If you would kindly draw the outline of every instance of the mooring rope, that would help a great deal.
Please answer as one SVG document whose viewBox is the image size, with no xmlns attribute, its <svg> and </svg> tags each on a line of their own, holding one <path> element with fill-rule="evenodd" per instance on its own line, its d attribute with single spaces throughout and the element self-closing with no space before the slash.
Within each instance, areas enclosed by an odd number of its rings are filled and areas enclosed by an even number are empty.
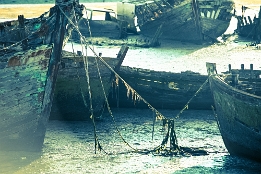
<svg viewBox="0 0 261 174">
<path fill-rule="evenodd" d="M 125 144 L 135 151 L 137 150 L 131 146 L 123 137 L 121 134 L 121 133 L 116 125 L 116 122 L 113 115 L 111 110 L 109 106 L 109 104 L 104 87 L 103 82 L 102 80 L 100 71 L 99 66 L 97 59 L 97 54 L 95 58 L 95 59 L 99 77 L 101 84 L 103 92 L 104 95 L 107 108 L 112 118 L 117 131 L 119 135 Z M 101 146 L 99 142 L 96 129 L 96 125 L 94 119 L 95 119 L 92 111 L 91 116 L 93 123 L 94 127 L 95 143 L 95 154 L 96 152 L 96 147 L 98 144 L 98 149 L 101 150 L 103 150 L 104 153 L 108 154 Z M 87 23 L 90 34 L 90 37 L 92 37 L 91 30 L 89 23 L 89 21 L 87 17 L 88 24 Z M 90 87 L 90 83 L 88 81 L 88 85 L 89 97 L 91 93 L 90 91 L 91 91 Z M 93 45 L 92 51 L 96 54 L 94 51 L 94 47 Z M 76 24 L 77 30 L 79 32 L 78 26 Z M 86 49 L 86 58 L 87 56 L 87 47 Z M 80 39 L 81 41 L 81 46 L 82 44 L 82 39 Z M 86 74 L 88 74 L 88 71 L 86 71 Z M 87 104 L 85 100 L 86 106 L 87 108 Z M 85 42 L 85 37 L 84 40 Z M 92 109 L 90 110 L 93 111 Z M 87 14 L 85 15 L 87 16 Z M 84 95 L 83 96 L 84 98 Z M 91 98 L 90 99 L 91 101 Z"/>
<path fill-rule="evenodd" d="M 159 150 L 165 150 L 166 153 L 171 156 L 174 154 L 174 156 L 177 152 L 178 149 L 179 153 L 184 154 L 185 151 L 181 150 L 181 147 L 178 146 L 177 141 L 177 140 L 174 128 L 174 119 L 168 119 L 165 117 L 155 108 L 148 102 L 135 90 L 117 73 L 94 51 L 94 49 L 89 46 L 84 36 L 82 36 L 81 32 L 80 32 L 78 27 L 67 17 L 69 22 L 72 24 L 77 31 L 80 36 L 82 42 L 83 41 L 86 45 L 86 53 L 87 51 L 87 45 L 90 49 L 99 60 L 109 69 L 115 74 L 116 78 L 118 78 L 124 83 L 128 90 L 130 90 L 135 99 L 140 99 L 146 104 L 147 104 L 150 109 L 156 113 L 156 118 L 168 123 L 168 129 L 167 133 L 160 146 L 158 146 L 152 150 L 144 149 L 136 149 L 131 146 L 122 136 L 120 131 L 116 125 L 116 122 L 109 106 L 108 100 L 106 96 L 103 84 L 102 85 L 103 91 L 105 98 L 107 108 L 113 120 L 116 130 L 121 138 L 125 144 L 131 148 L 135 152 L 142 153 L 159 152 Z M 181 112 L 178 114 L 176 118 L 178 118 L 180 113 L 182 113 L 185 108 L 188 108 L 188 105 L 190 102 L 197 94 L 203 87 L 207 82 L 207 79 L 196 93 L 189 101 Z M 96 129 L 93 131 L 95 132 L 95 147 L 98 146 L 98 149 L 102 149 L 99 142 L 97 138 Z M 170 140 L 170 150 L 166 150 L 166 144 L 169 138 Z M 188 153 L 188 151 L 192 152 L 196 150 L 194 150 L 190 148 L 186 148 Z M 94 118 L 92 114 L 93 119 L 93 123 L 95 127 L 96 128 Z M 99 72 L 100 79 L 101 83 L 102 83 L 102 80 Z M 206 154 L 207 152 L 205 151 L 201 154 Z M 64 15 L 66 16 L 66 14 L 61 10 Z M 89 88 L 89 92 L 90 94 L 90 90 Z M 153 121 L 153 125 L 154 127 L 154 123 Z M 154 133 L 154 129 L 153 127 L 153 131 Z M 97 66 L 98 68 L 98 63 Z M 172 152 L 175 151 L 174 153 Z"/>
<path fill-rule="evenodd" d="M 86 108 L 88 107 L 87 102 L 84 95 L 82 87 L 80 82 L 81 82 L 79 74 L 79 72 L 78 67 L 79 68 L 77 65 L 78 69 L 77 67 L 76 69 L 77 73 L 76 71 L 78 79 L 81 93 L 84 104 Z M 75 61 L 76 59 L 75 52 L 73 44 L 73 42 L 71 42 L 72 48 L 74 59 Z M 74 10 L 74 18 L 75 22 L 77 22 L 75 12 Z M 83 46 L 82 48 L 82 53 L 83 51 Z M 77 63 L 75 62 L 74 62 L 75 64 Z M 78 26 L 77 24 L 76 26 Z"/>
<path fill-rule="evenodd" d="M 116 122 L 113 115 L 111 110 L 109 106 L 108 98 L 107 98 L 103 83 L 101 76 L 100 70 L 99 68 L 99 64 L 96 56 L 95 58 L 97 70 L 98 70 L 98 73 L 102 88 L 105 99 L 106 105 L 109 112 L 113 120 L 114 124 L 115 125 L 116 125 Z M 96 125 L 94 120 L 95 118 L 92 112 L 92 117 L 91 117 L 93 121 L 95 136 L 95 154 L 96 152 L 96 146 L 98 146 L 98 149 L 103 151 L 104 153 L 108 154 L 101 146 L 99 142 L 98 137 L 96 131 Z M 137 150 L 131 146 L 123 137 L 117 126 L 115 126 L 117 131 L 119 135 L 125 144 L 135 151 Z M 90 35 L 91 39 L 92 38 L 92 34 L 88 18 L 87 19 L 87 23 Z M 90 85 L 89 86 L 88 84 L 89 88 L 88 90 L 90 94 Z M 93 53 L 94 51 L 94 46 L 92 45 Z M 87 47 L 86 49 L 86 58 L 87 56 Z M 81 46 L 82 44 L 82 38 L 81 40 Z M 86 15 L 87 17 L 87 13 L 86 11 Z M 89 73 L 87 72 L 86 72 L 87 74 Z M 86 23 L 85 24 L 86 26 Z M 87 105 L 86 106 L 87 108 Z"/>
<path fill-rule="evenodd" d="M 184 113 L 182 112 L 186 109 L 188 109 L 189 104 L 193 99 L 193 98 L 197 96 L 197 95 L 203 88 L 208 82 L 208 77 L 206 80 L 199 88 L 195 93 L 189 100 L 181 110 L 176 116 L 175 119 L 178 119 L 181 113 Z"/>
<path fill-rule="evenodd" d="M 86 45 L 89 46 L 90 49 L 97 58 L 99 58 L 100 61 L 109 69 L 114 73 L 117 77 L 118 78 L 127 86 L 131 89 L 134 94 L 142 100 L 143 100 L 145 104 L 147 104 L 149 108 L 156 112 L 157 115 L 155 115 L 159 117 L 157 118 L 164 118 L 163 114 L 162 114 L 148 102 L 135 90 L 122 78 L 119 74 L 104 61 L 94 50 L 94 49 L 90 47 L 86 41 L 85 37 L 81 34 L 78 27 L 76 27 L 74 23 L 68 18 L 68 20 L 75 28 L 83 40 Z M 65 16 L 67 15 L 63 12 L 63 13 Z"/>
<path fill-rule="evenodd" d="M 91 114 L 90 117 L 92 121 L 94 129 L 94 133 L 95 147 L 95 155 L 96 153 L 96 149 L 100 150 L 98 151 L 103 151 L 106 155 L 107 153 L 101 146 L 98 138 L 96 125 L 95 120 L 95 118 L 92 105 L 92 99 L 90 83 L 90 79 L 88 65 L 87 48 L 85 45 L 85 50 L 86 56 L 82 55 L 81 56 L 83 57 L 85 73 L 87 82 L 89 95 L 89 109 Z M 80 84 L 80 86 L 81 93 L 84 103 L 85 107 L 88 108 L 87 102 L 84 95 L 83 90 L 81 86 Z M 79 81 L 80 81 L 80 78 L 78 69 L 77 68 L 77 73 Z M 84 49 L 82 42 L 82 40 L 80 39 L 82 47 L 82 54 Z M 77 22 L 75 13 L 74 12 L 75 20 Z M 78 25 L 74 25 L 77 27 L 78 29 Z M 73 53 L 75 53 L 74 50 L 73 48 Z M 64 12 L 63 14 L 65 14 Z M 67 19 L 69 19 L 68 17 Z M 90 34 L 91 36 L 91 33 Z M 75 57 L 75 54 L 74 55 Z M 100 76 L 100 73 L 99 74 Z M 102 85 L 102 82 L 101 83 Z"/>
<path fill-rule="evenodd" d="M 86 16 L 88 28 L 88 30 L 90 34 L 91 42 L 93 48 L 94 50 L 94 46 L 92 40 L 92 34 L 90 26 L 90 23 L 88 17 L 87 9 L 84 5 L 84 7 L 86 11 Z M 86 23 L 85 24 L 86 26 Z"/>
<path fill-rule="evenodd" d="M 90 47 L 86 41 L 84 36 L 82 36 L 81 32 L 80 32 L 78 27 L 68 18 L 67 18 L 68 20 L 74 27 L 75 28 L 82 39 L 80 40 L 82 41 L 88 46 L 97 58 L 109 69 L 115 74 L 117 78 L 121 79 L 125 85 L 129 87 L 133 93 L 134 94 L 144 101 L 148 106 L 150 109 L 156 113 L 156 118 L 161 119 L 166 118 L 158 111 L 148 102 L 143 98 L 129 85 L 127 83 L 121 76 L 117 73 L 98 55 L 97 54 L 94 50 L 94 49 Z M 136 152 L 139 151 L 131 146 L 123 137 L 119 129 L 116 125 L 116 122 L 114 117 L 112 113 L 110 108 L 109 107 L 108 100 L 109 99 L 105 98 L 106 104 L 109 112 L 113 120 L 116 130 L 123 141 L 123 142 L 133 150 Z M 66 16 L 66 15 L 61 8 L 62 13 Z"/>
<path fill-rule="evenodd" d="M 95 144 L 95 154 L 96 152 L 96 146 L 97 148 L 97 145 L 99 150 L 100 146 L 97 135 L 96 124 L 94 119 L 95 119 L 93 111 L 92 101 L 92 97 L 90 83 L 89 71 L 88 66 L 88 59 L 87 55 L 85 56 L 83 56 L 84 64 L 84 66 L 86 73 L 88 87 L 89 97 L 89 106 L 91 114 L 90 119 L 91 117 L 94 126 L 94 130 Z M 86 50 L 87 53 L 87 48 L 85 48 Z"/>
</svg>

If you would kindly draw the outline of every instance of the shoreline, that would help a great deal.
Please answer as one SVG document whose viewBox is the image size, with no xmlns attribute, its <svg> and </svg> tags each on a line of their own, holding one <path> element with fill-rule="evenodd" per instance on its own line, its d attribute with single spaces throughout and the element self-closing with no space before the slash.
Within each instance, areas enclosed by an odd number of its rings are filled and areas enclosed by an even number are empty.
<svg viewBox="0 0 261 174">
<path fill-rule="evenodd" d="M 55 2 L 55 0 L 0 0 L 0 4 L 54 4 Z M 99 2 L 97 3 L 108 2 L 118 2 L 118 0 L 80 0 L 80 3 L 92 3 Z"/>
<path fill-rule="evenodd" d="M 122 65 L 158 71 L 180 72 L 188 70 L 202 74 L 206 74 L 205 62 L 216 62 L 219 67 L 219 72 L 227 71 L 228 64 L 232 64 L 232 68 L 239 68 L 241 63 L 248 65 L 253 62 L 255 69 L 261 69 L 259 63 L 260 51 L 253 47 L 249 47 L 245 46 L 252 41 L 246 38 L 242 38 L 232 34 L 225 43 L 216 43 L 208 45 L 196 45 L 191 43 L 174 41 L 160 42 L 162 43 L 161 47 L 145 49 L 139 48 L 133 48 L 129 50 Z M 3 9 L 6 9 L 7 14 L 13 14 L 13 18 L 17 18 L 17 14 L 24 14 L 25 18 L 29 16 L 37 17 L 49 9 L 52 4 L 46 4 L 45 9 L 43 5 L 17 5 L 16 9 L 20 9 L 17 7 L 27 7 L 27 9 L 23 9 L 23 11 L 17 10 L 14 12 L 9 11 L 15 9 L 11 8 L 1 8 L 4 6 L 0 6 L 0 21 L 1 20 Z M 111 57 L 111 54 L 114 54 L 113 49 L 117 54 L 119 46 L 96 46 L 96 51 L 100 51 L 105 56 Z M 107 2 L 105 3 L 81 3 L 90 8 L 117 8 L 116 2 Z M 231 33 L 233 33 L 236 26 L 236 21 L 232 20 L 229 29 Z M 32 6 L 39 6 L 39 8 L 32 8 Z M 5 5 L 8 6 L 16 6 L 14 5 Z M 161 57 L 161 59 L 157 58 Z"/>
<path fill-rule="evenodd" d="M 20 15 L 24 15 L 25 18 L 32 18 L 37 17 L 44 13 L 44 12 L 49 11 L 50 8 L 54 6 L 55 5 L 50 3 L 42 4 L 2 4 L 0 3 L 1 4 L 0 9 L 0 23 L 2 19 L 3 20 L 7 19 L 10 20 L 17 19 L 17 16 Z M 117 8 L 117 3 L 115 2 L 109 2 L 99 3 L 94 2 L 96 3 L 80 3 L 82 4 L 89 8 L 109 8 L 115 11 Z"/>
<path fill-rule="evenodd" d="M 54 0 L 37 0 L 33 1 L 29 0 L 21 0 L 17 1 L 19 2 L 18 4 L 16 0 L 11 1 L 9 0 L 0 0 L 0 20 L 3 19 L 17 19 L 18 14 L 19 15 L 24 15 L 26 19 L 27 18 L 31 18 L 40 16 L 42 14 L 47 11 L 52 7 L 54 6 Z M 120 2 L 111 0 L 110 2 L 106 2 L 106 0 L 104 0 L 105 2 L 101 0 L 97 2 L 97 1 L 92 2 L 91 0 L 86 0 L 84 1 L 80 0 L 80 3 L 84 5 L 89 8 L 108 8 L 114 10 L 116 13 L 117 9 L 117 2 Z M 234 0 L 235 2 L 235 7 L 240 13 L 241 7 L 242 5 L 246 5 L 252 9 L 259 10 L 259 9 L 261 5 L 260 0 Z M 14 2 L 12 3 L 9 2 Z"/>
</svg>

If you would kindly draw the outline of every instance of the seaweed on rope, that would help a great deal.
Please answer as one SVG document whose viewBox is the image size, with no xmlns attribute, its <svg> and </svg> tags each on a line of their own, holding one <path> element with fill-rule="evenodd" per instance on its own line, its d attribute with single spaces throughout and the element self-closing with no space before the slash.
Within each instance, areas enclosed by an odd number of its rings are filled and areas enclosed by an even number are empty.
<svg viewBox="0 0 261 174">
<path fill-rule="evenodd" d="M 209 154 L 205 151 L 197 148 L 182 147 L 178 145 L 177 139 L 174 127 L 174 119 L 167 118 L 142 97 L 138 92 L 134 89 L 112 68 L 94 51 L 94 48 L 89 45 L 89 43 L 81 33 L 76 25 L 65 15 L 63 11 L 62 12 L 68 19 L 71 24 L 76 30 L 80 36 L 81 44 L 85 44 L 85 48 L 88 46 L 95 56 L 99 60 L 109 69 L 116 75 L 115 83 L 117 87 L 119 84 L 119 79 L 123 82 L 127 90 L 127 96 L 133 98 L 134 102 L 142 100 L 148 107 L 151 110 L 156 114 L 153 121 L 153 126 L 152 137 L 153 139 L 155 121 L 160 119 L 163 123 L 162 127 L 167 128 L 167 132 L 160 145 L 152 149 L 137 149 L 131 146 L 125 139 L 122 135 L 119 129 L 116 125 L 116 122 L 109 105 L 108 100 L 105 94 L 104 89 L 101 78 L 99 72 L 99 75 L 103 90 L 106 104 L 107 108 L 112 119 L 116 130 L 118 134 L 122 140 L 132 151 L 126 152 L 127 153 L 133 152 L 142 154 L 146 154 L 151 153 L 155 155 L 168 156 L 177 156 L 181 155 L 185 156 L 192 155 L 205 155 Z M 107 153 L 102 147 L 99 141 L 96 129 L 95 118 L 91 112 L 91 118 L 93 122 L 94 128 L 95 150 L 95 154 L 97 149 L 102 152 L 109 155 L 113 153 Z M 197 94 L 203 87 L 207 83 L 208 79 L 206 81 L 189 101 L 184 108 L 175 118 L 176 120 L 184 110 L 188 108 L 189 103 Z M 83 56 L 85 67 L 86 68 L 86 64 L 88 64 L 87 55 Z M 85 69 L 87 78 L 88 78 L 88 70 L 89 69 Z M 170 147 L 166 147 L 168 142 L 169 142 Z M 89 99 L 91 100 L 91 96 Z M 92 107 L 91 102 L 90 105 Z M 90 31 L 90 26 L 89 29 Z M 97 67 L 98 69 L 98 64 Z M 90 88 L 89 91 L 90 93 Z"/>
</svg>

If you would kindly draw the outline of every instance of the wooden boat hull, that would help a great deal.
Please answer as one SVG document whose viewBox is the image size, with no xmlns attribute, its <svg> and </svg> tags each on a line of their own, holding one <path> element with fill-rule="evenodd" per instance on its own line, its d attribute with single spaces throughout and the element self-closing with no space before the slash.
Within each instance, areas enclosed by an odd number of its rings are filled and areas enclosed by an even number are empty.
<svg viewBox="0 0 261 174">
<path fill-rule="evenodd" d="M 78 26 L 79 24 L 79 29 L 82 35 L 86 37 L 86 38 L 93 37 L 107 37 L 113 39 L 120 39 L 122 36 L 121 26 L 118 23 L 114 21 L 109 21 L 103 20 L 105 21 L 99 20 L 88 20 L 84 18 L 80 20 Z M 72 38 L 76 41 L 80 39 L 80 38 L 77 32 L 73 32 Z M 90 26 L 91 31 L 89 29 Z M 91 32 L 91 36 L 90 35 Z"/>
<path fill-rule="evenodd" d="M 161 3 L 161 1 L 145 2 L 141 4 L 137 3 L 134 10 L 137 17 L 137 23 L 140 30 L 140 33 L 146 36 L 154 37 L 158 29 L 161 34 L 158 38 L 165 39 L 169 39 L 183 41 L 194 42 L 198 43 L 204 40 L 215 39 L 223 34 L 227 29 L 229 25 L 231 20 L 234 3 L 231 1 L 223 0 L 225 1 L 205 1 L 185 0 L 178 2 L 171 7 Z M 124 2 L 123 5 L 124 9 Z"/>
<path fill-rule="evenodd" d="M 23 17 L 22 15 L 18 16 L 18 20 L 9 21 L 3 22 L 0 23 L 0 43 L 3 44 L 12 44 L 16 43 L 29 36 L 31 33 L 36 32 L 47 19 L 47 15 L 50 13 L 44 13 L 41 17 L 29 19 L 24 19 L 24 23 L 22 26 L 19 22 L 20 19 L 21 21 Z"/>
<path fill-rule="evenodd" d="M 216 114 L 217 115 L 219 128 L 225 145 L 227 149 L 230 154 L 235 155 L 241 156 L 256 160 L 261 161 L 261 100 L 260 96 L 253 95 L 234 88 L 229 85 L 223 81 L 220 77 L 214 75 L 209 77 L 210 86 L 213 96 L 215 104 Z"/>
<path fill-rule="evenodd" d="M 53 105 L 50 117 L 50 119 L 63 120 L 72 120 L 76 121 L 85 120 L 90 120 L 91 113 L 90 110 L 90 104 L 88 86 L 86 72 L 84 66 L 83 57 L 75 56 L 63 56 L 62 64 L 64 65 L 59 69 L 57 81 L 55 91 Z M 103 91 L 103 87 L 107 97 L 111 90 L 113 80 L 115 76 L 113 74 L 98 58 L 94 57 L 88 57 L 88 74 L 90 83 L 92 103 L 93 112 L 95 117 L 98 118 L 101 116 L 103 111 L 105 107 L 105 97 Z M 119 57 L 115 58 L 101 57 L 112 69 L 117 70 L 121 66 L 127 50 L 120 49 Z M 125 54 L 121 57 L 120 54 Z M 100 72 L 101 80 L 99 74 Z M 97 68 L 98 65 L 99 71 Z M 86 100 L 86 103 L 83 101 Z"/>
<path fill-rule="evenodd" d="M 196 96 L 190 102 L 189 101 L 195 94 L 200 88 L 207 79 L 208 77 L 205 75 L 201 75 L 197 73 L 190 72 L 174 73 L 170 72 L 156 71 L 145 69 L 137 68 L 133 68 L 122 65 L 118 73 L 130 86 L 134 89 L 147 101 L 154 107 L 158 109 L 183 109 L 188 101 L 189 103 L 188 108 L 191 109 L 211 109 L 211 105 L 214 105 L 212 98 L 207 97 L 210 95 L 210 90 L 208 85 L 204 86 Z M 119 87 L 114 90 L 110 97 L 110 105 L 112 106 L 141 108 L 147 108 L 147 106 L 144 102 L 133 99 L 132 94 L 128 95 L 128 90 L 123 83 L 119 83 Z"/>
<path fill-rule="evenodd" d="M 260 42 L 261 34 L 261 8 L 260 6 L 259 14 L 253 17 L 249 16 L 237 16 L 238 24 L 237 23 L 237 28 L 236 32 L 241 36 L 250 38 L 255 40 L 259 42 Z M 256 17 L 257 16 L 259 17 Z"/>
<path fill-rule="evenodd" d="M 0 111 L 0 151 L 40 151 L 43 145 L 46 129 L 50 114 L 52 104 L 54 88 L 56 81 L 59 63 L 61 59 L 61 52 L 62 48 L 67 41 L 71 30 L 71 26 L 68 22 L 67 18 L 61 13 L 61 8 L 64 14 L 74 14 L 75 20 L 80 16 L 80 8 L 77 9 L 79 13 L 69 13 L 75 8 L 80 7 L 73 0 L 67 1 L 56 1 L 56 6 L 50 9 L 52 15 L 41 22 L 35 22 L 34 19 L 28 21 L 29 25 L 25 25 L 26 21 L 21 15 L 18 26 L 14 21 L 13 25 L 0 25 L 4 31 L 1 35 L 0 41 L 4 43 L 4 49 L 0 48 Z M 36 30 L 33 29 L 36 23 L 40 27 Z M 32 32 L 26 32 L 26 29 Z"/>
<path fill-rule="evenodd" d="M 18 53 L 10 56 L 9 60 L 5 62 L 1 61 L 1 65 L 0 72 L 1 76 L 0 85 L 0 93 L 1 99 L 0 104 L 1 108 L 0 145 L 1 149 L 13 149 L 20 150 L 25 149 L 36 150 L 40 150 L 43 144 L 46 127 L 49 115 L 48 108 L 50 111 L 51 101 L 44 101 L 44 97 L 48 98 L 50 94 L 47 88 L 52 86 L 52 81 L 47 81 L 48 76 L 47 74 L 49 66 L 49 61 L 52 50 L 52 47 L 48 46 L 42 46 L 42 47 L 20 54 Z"/>
</svg>

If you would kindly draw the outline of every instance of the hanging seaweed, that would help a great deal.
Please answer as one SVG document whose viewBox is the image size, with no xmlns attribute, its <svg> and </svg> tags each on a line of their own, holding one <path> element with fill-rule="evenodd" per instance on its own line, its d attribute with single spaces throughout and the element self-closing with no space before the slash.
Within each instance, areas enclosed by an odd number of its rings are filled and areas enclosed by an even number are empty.
<svg viewBox="0 0 261 174">
<path fill-rule="evenodd" d="M 125 86 L 127 90 L 127 97 L 129 98 L 131 91 L 131 87 L 126 83 L 124 83 Z"/>
<path fill-rule="evenodd" d="M 167 131 L 164 138 L 163 137 L 162 143 L 151 151 L 149 151 L 155 155 L 168 156 L 175 156 L 179 155 L 186 156 L 190 155 L 194 156 L 205 155 L 209 154 L 205 150 L 196 148 L 182 147 L 178 145 L 178 143 L 174 126 L 174 119 L 163 119 L 162 121 L 163 125 L 162 125 L 165 130 L 167 130 Z M 169 142 L 169 147 L 168 145 Z"/>
<path fill-rule="evenodd" d="M 208 153 L 203 150 L 194 149 L 186 147 L 179 147 L 174 126 L 174 119 L 168 119 L 149 103 L 121 77 L 99 56 L 101 55 L 97 55 L 93 48 L 88 45 L 88 42 L 86 40 L 84 36 L 83 38 L 79 30 L 76 26 L 75 27 L 81 37 L 85 47 L 89 46 L 89 49 L 93 52 L 96 57 L 96 61 L 100 61 L 109 69 L 116 75 L 115 81 L 115 85 L 119 87 L 119 79 L 123 82 L 127 90 L 127 97 L 133 99 L 134 105 L 138 101 L 142 100 L 155 115 L 153 123 L 153 127 L 152 136 L 153 138 L 154 129 L 154 125 L 156 120 L 162 120 L 163 126 L 167 131 L 160 145 L 156 147 L 151 150 L 145 149 L 138 149 L 134 148 L 125 140 L 116 124 L 115 120 L 109 105 L 108 100 L 105 93 L 102 80 L 100 74 L 99 75 L 100 83 L 101 83 L 105 99 L 105 103 L 114 123 L 115 128 L 120 137 L 125 144 L 133 150 L 133 152 L 145 154 L 150 153 L 157 155 L 167 156 L 184 155 L 194 155 L 196 154 L 201 155 L 205 155 Z M 95 122 L 95 120 L 92 113 L 91 116 L 94 126 L 95 148 L 95 152 L 96 154 L 96 149 L 103 150 L 98 140 L 97 132 Z M 87 80 L 88 81 L 88 60 L 85 56 L 84 63 L 86 72 Z M 91 92 L 90 87 L 88 82 L 88 88 L 90 100 L 91 100 Z M 99 73 L 99 66 L 97 62 L 97 68 Z M 187 108 L 188 104 L 184 107 Z M 126 55 L 126 52 L 122 53 Z M 92 106 L 91 102 L 90 104 L 91 108 Z M 201 90 L 199 89 L 197 93 Z M 183 109 L 180 113 L 182 113 Z M 202 86 L 206 83 L 205 82 Z"/>
<path fill-rule="evenodd" d="M 136 101 L 138 101 L 138 102 L 143 99 L 141 97 L 133 88 L 132 89 L 128 83 L 124 82 L 124 84 L 127 90 L 127 93 L 126 94 L 128 99 L 129 99 L 131 95 L 131 98 L 135 106 Z"/>
<path fill-rule="evenodd" d="M 164 155 L 168 154 L 168 155 L 172 154 L 172 153 L 176 155 L 177 154 L 181 152 L 181 150 L 178 145 L 176 134 L 174 128 L 174 120 L 172 119 L 163 119 L 163 127 L 166 128 L 167 126 L 167 132 L 160 146 L 156 147 L 154 150 L 155 152 L 160 153 L 164 153 Z M 167 149 L 167 144 L 169 141 L 169 149 Z"/>
</svg>

